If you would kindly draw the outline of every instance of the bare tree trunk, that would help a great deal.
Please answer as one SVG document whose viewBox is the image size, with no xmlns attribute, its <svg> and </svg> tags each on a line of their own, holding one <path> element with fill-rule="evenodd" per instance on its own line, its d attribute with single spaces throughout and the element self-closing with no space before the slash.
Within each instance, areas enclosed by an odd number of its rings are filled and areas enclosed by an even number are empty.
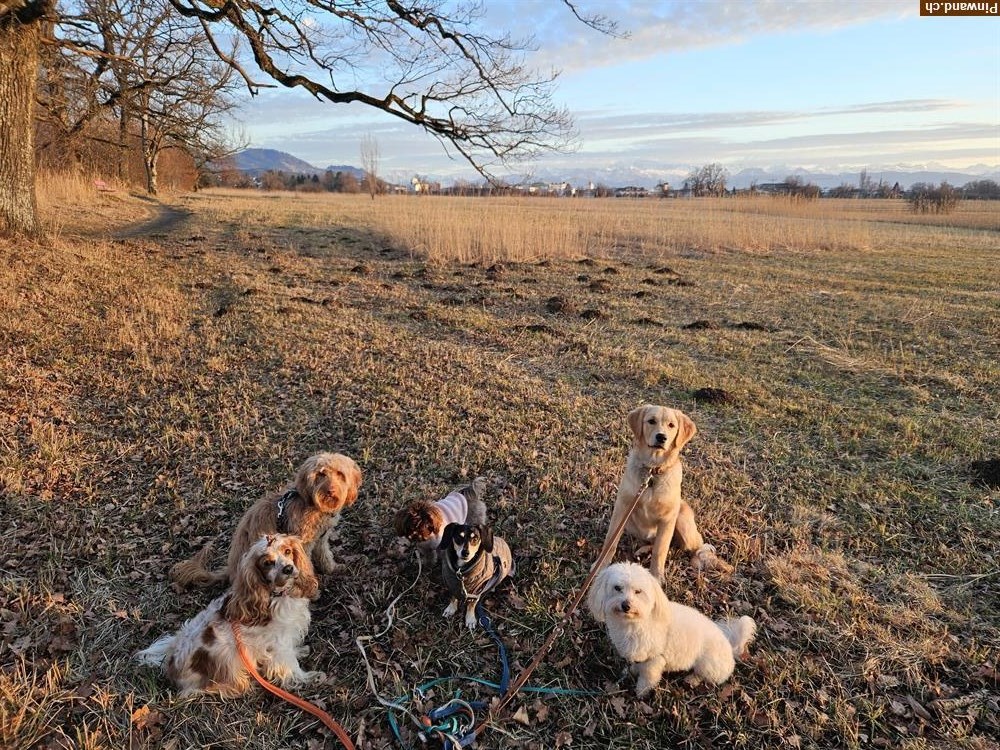
<svg viewBox="0 0 1000 750">
<path fill-rule="evenodd" d="M 27 3 L 18 11 L 9 11 L 0 16 L 0 136 L 0 230 L 16 234 L 36 235 L 40 232 L 35 191 L 34 117 L 35 85 L 38 69 L 38 56 L 41 34 L 41 17 L 50 6 L 49 2 Z"/>
<path fill-rule="evenodd" d="M 128 179 L 127 169 L 128 137 L 128 109 L 122 104 L 120 113 L 117 176 L 119 181 L 123 184 L 127 183 Z"/>
<path fill-rule="evenodd" d="M 158 189 L 158 154 L 154 151 L 149 153 L 146 157 L 147 187 L 147 191 L 152 195 L 157 195 Z"/>
<path fill-rule="evenodd" d="M 370 194 L 371 199 L 374 200 L 378 190 L 379 149 L 377 140 L 370 134 L 366 134 L 362 139 L 360 147 L 360 151 L 362 166 L 364 173 L 364 184 Z"/>
<path fill-rule="evenodd" d="M 157 170 L 158 150 L 154 142 L 154 136 L 150 134 L 150 131 L 147 114 L 144 112 L 141 118 L 141 149 L 143 156 L 147 180 L 147 192 L 151 195 L 156 195 L 158 187 L 157 182 Z"/>
</svg>

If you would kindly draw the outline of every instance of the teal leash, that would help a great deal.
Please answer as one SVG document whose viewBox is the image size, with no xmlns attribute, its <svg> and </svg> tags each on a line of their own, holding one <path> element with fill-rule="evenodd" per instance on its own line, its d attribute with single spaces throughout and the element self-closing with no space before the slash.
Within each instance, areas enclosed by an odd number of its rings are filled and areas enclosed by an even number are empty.
<svg viewBox="0 0 1000 750">
<path fill-rule="evenodd" d="M 477 712 L 487 710 L 489 702 L 481 700 L 466 701 L 461 698 L 461 692 L 457 691 L 454 697 L 442 706 L 428 711 L 420 720 L 419 736 L 424 743 L 433 738 L 440 739 L 444 750 L 458 750 L 469 746 L 477 737 L 474 730 Z M 435 678 L 414 688 L 414 693 L 421 697 L 428 691 L 441 684 L 457 680 L 474 683 L 497 691 L 502 695 L 506 693 L 510 683 L 510 669 L 506 648 L 481 603 L 477 601 L 476 614 L 480 625 L 497 646 L 501 667 L 501 678 L 499 684 L 481 678 L 465 675 Z M 410 750 L 403 739 L 397 718 L 393 713 L 393 709 L 410 715 L 403 702 L 411 696 L 405 695 L 386 703 L 388 724 L 398 744 L 405 750 Z M 598 696 L 598 691 L 525 686 L 522 691 L 536 694 L 562 696 Z"/>
</svg>

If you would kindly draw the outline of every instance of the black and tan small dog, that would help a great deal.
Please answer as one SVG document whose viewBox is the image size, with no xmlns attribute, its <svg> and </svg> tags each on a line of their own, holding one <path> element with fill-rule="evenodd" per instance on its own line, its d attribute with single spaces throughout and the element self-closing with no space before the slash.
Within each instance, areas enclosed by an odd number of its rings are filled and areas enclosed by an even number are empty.
<svg viewBox="0 0 1000 750">
<path fill-rule="evenodd" d="M 394 517 L 394 529 L 397 536 L 406 538 L 422 550 L 436 550 L 441 546 L 445 528 L 451 523 L 475 525 L 486 525 L 486 506 L 482 499 L 486 492 L 487 482 L 486 477 L 477 477 L 470 484 L 457 488 L 444 497 L 436 501 L 418 500 L 399 510 Z"/>
<path fill-rule="evenodd" d="M 445 528 L 440 549 L 444 552 L 442 563 L 442 575 L 451 595 L 451 600 L 442 615 L 448 619 L 455 614 L 462 603 L 465 608 L 465 624 L 471 630 L 475 629 L 477 622 L 475 611 L 479 599 L 493 589 L 505 578 L 514 574 L 516 568 L 510 548 L 502 538 L 494 535 L 488 526 L 452 523 Z"/>
</svg>

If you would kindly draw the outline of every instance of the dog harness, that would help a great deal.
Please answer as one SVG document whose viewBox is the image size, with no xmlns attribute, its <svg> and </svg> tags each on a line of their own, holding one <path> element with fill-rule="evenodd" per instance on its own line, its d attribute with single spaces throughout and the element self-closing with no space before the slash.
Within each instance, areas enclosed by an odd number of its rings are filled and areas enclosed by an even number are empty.
<svg viewBox="0 0 1000 750">
<path fill-rule="evenodd" d="M 480 558 L 485 554 L 485 550 L 480 547 L 469 562 L 456 568 L 452 565 L 450 556 L 445 556 L 450 571 L 454 574 L 458 582 L 465 600 L 476 602 L 495 587 L 503 574 L 503 566 L 500 556 L 493 554 L 492 559 L 492 575 L 480 589 L 473 594 L 468 591 L 465 584 L 465 577 L 473 571 Z"/>
<path fill-rule="evenodd" d="M 284 534 L 288 533 L 289 515 L 287 509 L 288 503 L 299 494 L 296 489 L 289 489 L 278 499 L 277 507 L 276 528 L 278 532 Z"/>
</svg>

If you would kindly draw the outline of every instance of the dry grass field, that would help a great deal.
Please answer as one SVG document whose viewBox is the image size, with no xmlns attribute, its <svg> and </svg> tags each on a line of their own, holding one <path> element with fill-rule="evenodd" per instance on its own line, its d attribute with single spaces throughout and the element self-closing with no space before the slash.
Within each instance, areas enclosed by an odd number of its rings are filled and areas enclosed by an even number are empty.
<svg viewBox="0 0 1000 750">
<path fill-rule="evenodd" d="M 700 430 L 685 452 L 684 492 L 732 573 L 695 574 L 678 555 L 667 560 L 667 594 L 715 617 L 750 613 L 760 633 L 730 682 L 717 689 L 674 674 L 641 701 L 601 628 L 581 612 L 530 680 L 530 685 L 597 691 L 593 697 L 524 693 L 478 743 L 480 748 L 997 748 L 1000 734 L 1000 488 L 1000 219 L 997 206 L 966 204 L 950 217 L 914 216 L 901 204 L 673 201 L 589 201 L 312 197 L 208 192 L 176 197 L 167 221 L 112 238 L 145 204 L 123 194 L 89 195 L 43 200 L 55 237 L 37 246 L 0 240 L 0 493 L 6 535 L 0 561 L 0 744 L 3 748 L 335 748 L 336 742 L 315 720 L 259 691 L 239 700 L 177 699 L 161 675 L 131 663 L 130 655 L 202 608 L 217 591 L 172 592 L 168 567 L 214 539 L 223 550 L 243 508 L 285 482 L 303 457 L 325 448 L 354 456 L 365 475 L 360 501 L 344 515 L 334 553 L 344 569 L 323 581 L 303 664 L 330 677 L 302 694 L 327 708 L 364 748 L 394 748 L 385 713 L 369 690 L 355 638 L 366 635 L 377 691 L 393 699 L 434 678 L 464 675 L 497 680 L 497 650 L 486 636 L 440 616 L 447 600 L 437 571 L 425 569 L 391 531 L 392 514 L 411 499 L 436 498 L 477 473 L 488 476 L 490 518 L 515 551 L 519 571 L 487 603 L 516 669 L 527 664 L 584 578 L 603 538 L 629 441 L 624 415 L 642 401 L 674 405 L 692 417 Z M 435 687 L 414 709 L 496 692 L 458 679 Z M 636 545 L 625 541 L 618 557 L 634 557 Z M 404 722 L 407 747 L 422 746 Z"/>
</svg>

